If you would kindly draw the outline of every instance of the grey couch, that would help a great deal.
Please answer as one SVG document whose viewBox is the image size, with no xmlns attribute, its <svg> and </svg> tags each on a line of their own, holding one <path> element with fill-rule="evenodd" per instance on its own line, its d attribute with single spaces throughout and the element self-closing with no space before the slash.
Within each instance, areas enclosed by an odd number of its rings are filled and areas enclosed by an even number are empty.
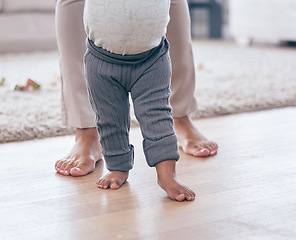
<svg viewBox="0 0 296 240">
<path fill-rule="evenodd" d="M 55 20 L 54 22 L 55 14 L 55 0 L 0 0 L 0 52 L 13 52 L 39 50 L 47 50 L 56 48 Z"/>
</svg>

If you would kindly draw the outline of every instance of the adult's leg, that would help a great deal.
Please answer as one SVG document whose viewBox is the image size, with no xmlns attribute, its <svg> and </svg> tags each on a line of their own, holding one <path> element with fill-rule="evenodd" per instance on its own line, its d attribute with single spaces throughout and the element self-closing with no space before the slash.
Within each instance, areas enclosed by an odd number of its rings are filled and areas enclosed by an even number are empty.
<svg viewBox="0 0 296 240">
<path fill-rule="evenodd" d="M 94 170 L 96 161 L 101 159 L 100 147 L 98 139 L 98 135 L 94 120 L 94 114 L 89 103 L 87 95 L 86 85 L 84 77 L 83 58 L 86 49 L 85 44 L 85 34 L 82 20 L 83 16 L 84 0 L 57 0 L 56 7 L 56 23 L 57 39 L 60 55 L 60 65 L 62 80 L 62 114 L 63 124 L 76 127 L 76 140 L 74 146 L 69 154 L 57 162 L 55 166 L 57 171 L 62 174 L 67 175 L 79 176 L 84 175 Z"/>
<path fill-rule="evenodd" d="M 62 79 L 62 116 L 63 124 L 80 128 L 93 128 L 95 127 L 93 110 L 92 110 L 87 97 L 86 83 L 84 77 L 83 57 L 86 50 L 85 42 L 86 36 L 85 34 L 82 20 L 83 16 L 84 0 L 58 0 L 56 6 L 56 23 L 57 39 L 60 55 L 60 68 Z"/>
<path fill-rule="evenodd" d="M 218 147 L 216 143 L 209 140 L 202 135 L 194 125 L 188 115 L 197 109 L 196 100 L 194 96 L 195 88 L 195 71 L 192 50 L 190 26 L 190 18 L 187 1 L 185 0 L 172 0 L 171 3 L 170 16 L 171 18 L 168 26 L 167 37 L 170 43 L 170 54 L 172 62 L 172 95 L 170 99 L 173 111 L 173 115 L 176 133 L 177 133 L 180 145 L 185 153 L 195 156 L 207 156 L 216 154 Z"/>
</svg>

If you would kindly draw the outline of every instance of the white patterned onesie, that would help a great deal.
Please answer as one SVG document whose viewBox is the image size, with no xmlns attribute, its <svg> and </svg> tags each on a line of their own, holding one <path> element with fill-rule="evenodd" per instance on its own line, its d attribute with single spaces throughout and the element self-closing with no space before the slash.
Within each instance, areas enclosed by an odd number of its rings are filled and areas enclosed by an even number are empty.
<svg viewBox="0 0 296 240">
<path fill-rule="evenodd" d="M 126 54 L 135 54 L 147 51 L 159 45 L 161 38 L 165 36 L 167 25 L 169 21 L 169 16 L 170 0 L 85 0 L 84 20 L 85 28 L 88 38 L 93 41 L 95 45 L 113 53 L 125 55 Z"/>
</svg>

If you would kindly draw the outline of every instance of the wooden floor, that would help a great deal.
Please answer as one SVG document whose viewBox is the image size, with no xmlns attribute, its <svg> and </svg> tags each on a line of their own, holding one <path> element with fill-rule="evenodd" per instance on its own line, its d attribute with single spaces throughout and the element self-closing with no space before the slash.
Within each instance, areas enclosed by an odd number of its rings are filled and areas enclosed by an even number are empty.
<svg viewBox="0 0 296 240">
<path fill-rule="evenodd" d="M 199 120 L 195 122 L 201 131 L 219 143 L 219 155 L 205 159 L 189 157 L 181 153 L 181 159 L 178 163 L 178 174 L 180 179 L 197 192 L 197 199 L 193 202 L 175 202 L 168 199 L 163 191 L 157 186 L 155 171 L 146 165 L 141 146 L 141 136 L 138 128 L 132 129 L 131 140 L 135 147 L 135 165 L 127 184 L 117 191 L 97 189 L 95 183 L 96 179 L 105 171 L 103 161 L 97 165 L 96 171 L 84 177 L 75 178 L 62 176 L 54 172 L 54 162 L 69 151 L 74 141 L 73 136 L 62 137 L 0 145 L 1 172 L 0 177 L 0 239 L 38 239 L 104 240 L 131 239 L 136 240 L 215 239 L 236 240 L 246 239 L 250 240 L 295 239 L 296 231 L 296 108 L 286 108 L 266 111 L 225 116 Z"/>
</svg>

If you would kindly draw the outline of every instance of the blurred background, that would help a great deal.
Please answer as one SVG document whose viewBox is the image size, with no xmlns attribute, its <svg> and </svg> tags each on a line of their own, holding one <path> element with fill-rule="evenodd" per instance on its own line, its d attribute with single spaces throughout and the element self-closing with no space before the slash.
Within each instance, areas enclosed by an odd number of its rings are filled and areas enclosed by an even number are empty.
<svg viewBox="0 0 296 240">
<path fill-rule="evenodd" d="M 192 34 L 193 38 L 215 38 L 234 39 L 236 43 L 244 45 L 249 45 L 254 42 L 269 43 L 284 43 L 293 44 L 296 40 L 296 1 L 290 0 L 211 0 L 188 0 L 192 23 Z"/>
<path fill-rule="evenodd" d="M 253 42 L 279 43 L 296 41 L 296 1 L 292 0 L 192 0 L 188 0 L 192 24 L 192 39 L 222 38 L 220 39 L 234 39 L 237 43 L 247 45 Z M 51 0 L 0 0 L 0 52 L 12 52 L 36 50 L 48 50 L 56 48 L 54 14 L 55 16 L 55 1 Z"/>
</svg>

